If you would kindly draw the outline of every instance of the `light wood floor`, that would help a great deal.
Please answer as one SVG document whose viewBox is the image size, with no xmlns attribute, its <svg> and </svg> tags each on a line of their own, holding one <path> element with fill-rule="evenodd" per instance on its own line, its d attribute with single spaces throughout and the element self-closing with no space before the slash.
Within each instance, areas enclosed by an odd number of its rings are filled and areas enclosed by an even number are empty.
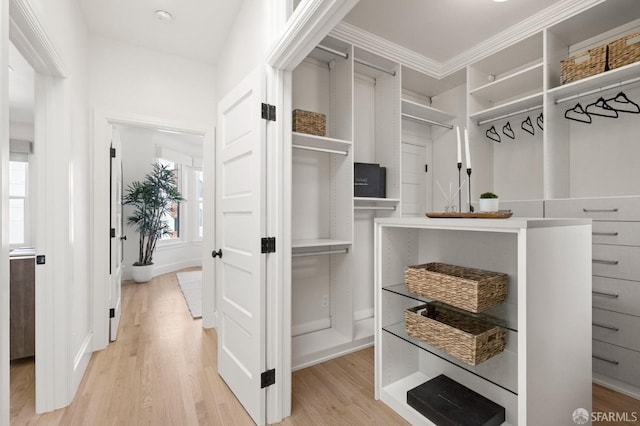
<svg viewBox="0 0 640 426">
<path fill-rule="evenodd" d="M 251 420 L 217 373 L 217 338 L 215 330 L 202 330 L 201 320 L 192 320 L 174 274 L 167 274 L 156 278 L 148 284 L 124 283 L 123 288 L 123 311 L 118 340 L 104 350 L 94 354 L 73 402 L 69 407 L 42 415 L 35 415 L 35 392 L 33 384 L 34 367 L 33 358 L 11 363 L 11 425 L 251 425 Z M 369 348 L 319 365 L 295 372 L 293 376 L 293 414 L 281 424 L 286 425 L 400 425 L 407 424 L 384 404 L 373 399 L 373 349 Z M 640 411 L 640 402 L 594 384 L 594 411 Z"/>
</svg>

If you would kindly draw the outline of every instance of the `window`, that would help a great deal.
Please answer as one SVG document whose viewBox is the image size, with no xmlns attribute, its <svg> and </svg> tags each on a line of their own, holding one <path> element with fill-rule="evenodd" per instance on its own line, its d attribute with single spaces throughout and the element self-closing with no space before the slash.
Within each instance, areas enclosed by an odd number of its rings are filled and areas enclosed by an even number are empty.
<svg viewBox="0 0 640 426">
<path fill-rule="evenodd" d="M 21 245 L 26 243 L 27 227 L 27 180 L 28 164 L 25 159 L 11 160 L 9 163 L 9 234 L 11 245 Z"/>
<path fill-rule="evenodd" d="M 166 234 L 161 237 L 162 240 L 175 240 L 180 238 L 180 203 L 174 203 L 171 207 L 171 211 L 163 216 L 161 220 L 168 225 L 171 233 Z M 180 190 L 184 194 L 181 176 L 181 165 L 161 158 L 157 161 L 162 165 L 163 165 L 174 171 L 176 178 L 177 185 Z"/>
<path fill-rule="evenodd" d="M 203 170 L 194 170 L 194 176 L 196 193 L 197 209 L 197 220 L 196 239 L 202 240 L 203 236 L 203 194 L 204 190 L 203 179 Z"/>
</svg>

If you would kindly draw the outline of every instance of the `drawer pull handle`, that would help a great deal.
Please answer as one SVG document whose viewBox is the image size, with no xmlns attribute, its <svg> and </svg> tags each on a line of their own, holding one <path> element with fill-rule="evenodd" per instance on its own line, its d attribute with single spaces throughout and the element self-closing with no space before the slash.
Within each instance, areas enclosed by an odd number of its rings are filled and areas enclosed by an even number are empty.
<svg viewBox="0 0 640 426">
<path fill-rule="evenodd" d="M 604 324 L 596 323 L 592 323 L 593 326 L 617 332 L 620 329 L 617 327 Z"/>
<path fill-rule="evenodd" d="M 592 355 L 592 359 L 593 358 L 612 364 L 615 365 L 619 365 L 619 363 L 620 362 L 613 360 L 603 357 L 596 355 Z"/>
<path fill-rule="evenodd" d="M 592 291 L 593 296 L 594 295 L 606 297 L 615 298 L 615 299 L 619 298 L 619 295 L 614 293 L 609 293 L 597 291 Z"/>
<path fill-rule="evenodd" d="M 596 259 L 592 259 L 592 262 L 595 263 L 609 265 L 618 265 L 619 263 L 619 261 L 615 260 L 606 260 Z"/>
<path fill-rule="evenodd" d="M 591 209 L 583 208 L 583 212 L 587 213 L 604 212 L 618 212 L 618 208 L 608 209 Z"/>
<path fill-rule="evenodd" d="M 592 232 L 592 235 L 595 236 L 617 236 L 620 234 L 617 232 Z"/>
</svg>

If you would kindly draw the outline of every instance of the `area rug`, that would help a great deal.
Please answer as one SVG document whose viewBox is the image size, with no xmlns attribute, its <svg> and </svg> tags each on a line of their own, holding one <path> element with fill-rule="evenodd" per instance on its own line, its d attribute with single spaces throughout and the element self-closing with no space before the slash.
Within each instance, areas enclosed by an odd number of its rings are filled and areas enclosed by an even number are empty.
<svg viewBox="0 0 640 426">
<path fill-rule="evenodd" d="M 190 271 L 186 272 L 181 272 L 177 273 L 178 282 L 183 294 L 188 307 L 193 318 L 196 319 L 202 317 L 202 271 Z"/>
</svg>

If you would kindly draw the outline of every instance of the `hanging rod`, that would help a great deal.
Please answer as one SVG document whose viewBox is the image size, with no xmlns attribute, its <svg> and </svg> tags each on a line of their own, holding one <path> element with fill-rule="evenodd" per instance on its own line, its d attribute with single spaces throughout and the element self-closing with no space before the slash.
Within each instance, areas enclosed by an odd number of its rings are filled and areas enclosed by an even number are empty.
<svg viewBox="0 0 640 426">
<path fill-rule="evenodd" d="M 371 68 L 385 73 L 395 77 L 396 75 L 396 71 L 391 71 L 365 61 L 354 57 L 354 62 L 358 63 L 360 64 Z"/>
<path fill-rule="evenodd" d="M 354 206 L 355 211 L 356 210 L 392 210 L 394 211 L 398 208 L 395 206 Z"/>
<path fill-rule="evenodd" d="M 402 117 L 416 121 L 425 123 L 442 127 L 446 128 L 450 130 L 453 129 L 453 126 L 449 124 L 443 123 L 428 119 L 415 116 L 405 113 L 401 113 Z"/>
<path fill-rule="evenodd" d="M 354 62 L 358 63 L 365 66 L 372 68 L 390 75 L 396 77 L 396 71 L 391 71 L 357 58 L 354 58 Z M 317 45 L 316 48 L 343 58 L 348 60 L 349 56 L 347 53 L 341 52 L 331 48 L 321 45 Z"/>
<path fill-rule="evenodd" d="M 334 49 L 321 45 L 317 45 L 316 48 L 343 58 L 348 59 L 349 57 L 348 53 L 338 51 Z"/>
<path fill-rule="evenodd" d="M 555 100 L 555 104 L 559 104 L 567 101 L 579 98 L 611 89 L 628 85 L 638 82 L 640 82 L 640 77 L 636 77 L 622 82 L 614 83 L 610 85 L 598 88 L 581 93 L 580 93 Z"/>
<path fill-rule="evenodd" d="M 537 105 L 539 106 L 532 107 L 514 112 L 502 115 L 498 117 L 493 118 L 479 121 L 476 123 L 480 126 L 491 122 L 496 121 L 525 113 L 539 109 L 540 109 L 544 106 L 542 105 Z"/>
<path fill-rule="evenodd" d="M 349 152 L 347 151 L 336 150 L 323 148 L 312 147 L 310 146 L 292 144 L 292 148 L 294 148 L 308 150 L 312 151 L 323 152 L 334 154 L 338 154 L 346 156 L 348 156 Z"/>
<path fill-rule="evenodd" d="M 314 251 L 304 252 L 294 253 L 293 252 L 292 257 L 302 257 L 320 255 L 346 254 L 349 253 L 349 248 L 344 248 L 346 249 L 336 250 Z"/>
</svg>

